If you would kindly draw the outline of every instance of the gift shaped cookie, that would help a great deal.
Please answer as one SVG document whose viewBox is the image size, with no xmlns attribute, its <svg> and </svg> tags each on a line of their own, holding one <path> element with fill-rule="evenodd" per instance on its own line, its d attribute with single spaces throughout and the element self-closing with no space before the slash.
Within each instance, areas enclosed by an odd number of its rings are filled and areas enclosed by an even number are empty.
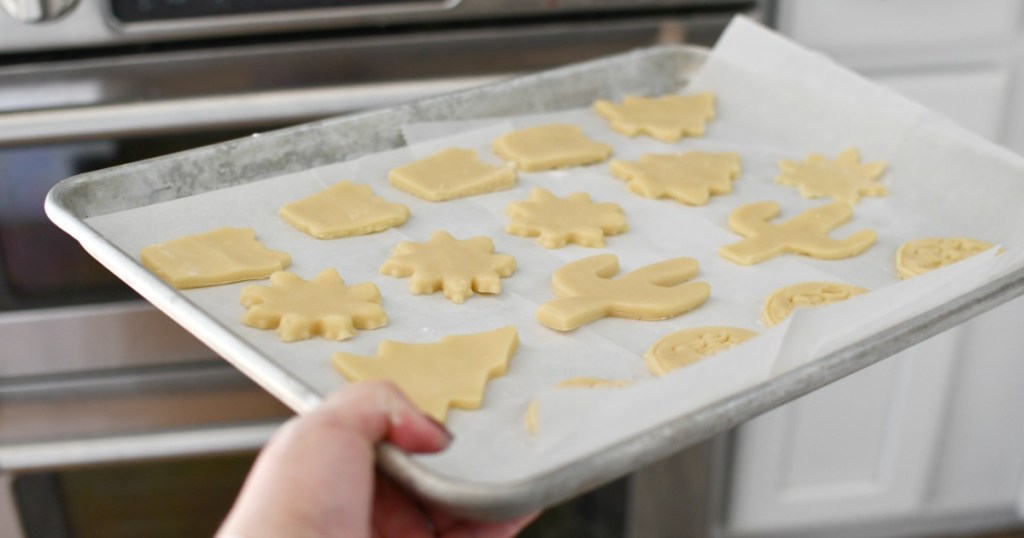
<svg viewBox="0 0 1024 538">
<path fill-rule="evenodd" d="M 250 228 L 237 228 L 225 227 L 203 233 L 184 237 L 163 243 L 148 246 L 141 251 L 140 260 L 145 267 L 176 288 L 185 289 L 223 284 L 263 278 L 290 265 L 292 259 L 287 253 L 269 250 L 257 240 L 254 230 Z"/>
<path fill-rule="evenodd" d="M 425 200 L 437 202 L 476 195 L 509 188 L 515 185 L 517 177 L 516 172 L 508 166 L 499 166 L 487 164 L 480 160 L 476 152 L 468 149 L 450 148 L 428 157 L 394 169 L 388 175 L 389 182 L 397 188 Z"/>
<path fill-rule="evenodd" d="M 287 222 L 296 228 L 318 239 L 329 239 L 368 234 L 384 230 L 402 224 L 409 218 L 410 212 L 405 205 L 389 202 L 373 194 L 370 186 L 343 181 L 320 192 L 303 199 L 292 202 L 280 208 L 279 215 Z"/>
<path fill-rule="evenodd" d="M 612 153 L 612 146 L 589 139 L 578 126 L 563 124 L 552 124 L 518 130 L 504 135 L 493 142 L 493 151 L 504 159 L 515 162 L 520 170 L 532 172 L 598 163 L 607 159 Z"/>
</svg>

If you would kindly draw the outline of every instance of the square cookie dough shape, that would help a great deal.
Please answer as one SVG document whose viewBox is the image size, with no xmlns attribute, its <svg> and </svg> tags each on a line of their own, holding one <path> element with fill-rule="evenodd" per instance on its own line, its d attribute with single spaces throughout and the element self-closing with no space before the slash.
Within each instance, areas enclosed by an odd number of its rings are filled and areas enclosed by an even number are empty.
<svg viewBox="0 0 1024 538">
<path fill-rule="evenodd" d="M 593 107 L 596 112 L 607 120 L 615 131 L 632 137 L 643 133 L 663 142 L 676 142 L 684 136 L 702 136 L 705 132 L 706 123 L 715 117 L 715 95 L 710 92 L 691 95 L 668 95 L 652 98 L 633 96 L 627 96 L 620 105 L 604 100 L 595 101 Z"/>
<path fill-rule="evenodd" d="M 141 264 L 177 289 L 196 288 L 264 278 L 291 265 L 291 258 L 287 253 L 269 250 L 256 239 L 255 232 L 250 228 L 238 228 L 226 227 L 145 247 L 140 254 Z"/>
<path fill-rule="evenodd" d="M 605 161 L 612 153 L 612 146 L 589 139 L 578 126 L 564 124 L 551 124 L 522 129 L 505 134 L 494 141 L 492 150 L 503 159 L 515 162 L 520 170 L 532 172 L 593 164 Z"/>
<path fill-rule="evenodd" d="M 518 174 L 509 166 L 495 166 L 483 162 L 474 150 L 460 148 L 449 148 L 433 155 L 391 170 L 388 176 L 389 181 L 394 187 L 425 200 L 437 202 L 471 196 L 511 188 L 516 184 Z"/>
<path fill-rule="evenodd" d="M 370 186 L 343 181 L 318 193 L 282 206 L 279 211 L 281 218 L 299 230 L 318 239 L 329 239 L 369 234 L 403 224 L 410 216 L 409 209 L 405 205 L 389 202 L 373 194 Z"/>
</svg>

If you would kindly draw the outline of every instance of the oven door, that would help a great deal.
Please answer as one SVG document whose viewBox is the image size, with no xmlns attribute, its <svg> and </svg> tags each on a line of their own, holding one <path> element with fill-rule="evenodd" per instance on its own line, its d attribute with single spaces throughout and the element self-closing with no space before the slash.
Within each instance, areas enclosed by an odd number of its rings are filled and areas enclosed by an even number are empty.
<svg viewBox="0 0 1024 538">
<path fill-rule="evenodd" d="M 710 44 L 722 30 L 732 13 L 661 12 L 548 22 L 526 21 L 395 30 L 379 36 L 364 30 L 311 38 L 246 39 L 145 49 L 109 50 L 0 60 L 0 340 L 4 347 L 0 372 L 0 535 L 19 537 L 111 534 L 91 497 L 117 494 L 115 485 L 150 469 L 154 478 L 196 469 L 238 469 L 290 412 L 119 282 L 43 216 L 43 197 L 57 181 L 76 174 L 322 117 L 393 104 L 526 72 L 661 43 L 692 42 Z M 109 506 L 172 506 L 179 520 L 200 509 L 182 503 L 180 489 L 139 485 L 139 494 L 111 498 Z M 240 473 L 226 473 L 222 486 L 205 489 L 222 512 L 236 493 Z M 137 535 L 155 536 L 177 524 L 167 519 L 149 518 L 157 528 L 133 519 Z"/>
</svg>

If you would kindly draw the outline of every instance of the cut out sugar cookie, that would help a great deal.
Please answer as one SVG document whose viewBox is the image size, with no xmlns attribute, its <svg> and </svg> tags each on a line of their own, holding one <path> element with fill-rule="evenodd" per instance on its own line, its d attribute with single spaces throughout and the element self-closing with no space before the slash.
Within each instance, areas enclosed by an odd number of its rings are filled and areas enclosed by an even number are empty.
<svg viewBox="0 0 1024 538">
<path fill-rule="evenodd" d="M 493 331 L 475 334 L 446 336 L 437 343 L 417 344 L 385 340 L 379 345 L 376 357 L 370 357 L 341 352 L 333 354 L 332 364 L 348 381 L 387 380 L 394 382 L 421 410 L 443 423 L 450 408 L 477 409 L 482 405 L 485 388 L 489 380 L 504 374 L 519 342 L 516 327 L 507 326 Z"/>
<path fill-rule="evenodd" d="M 861 196 L 871 196 L 878 197 L 887 195 L 888 190 L 877 181 L 886 169 L 886 162 L 874 162 L 861 164 L 859 154 L 856 148 L 849 148 L 840 154 L 834 161 L 820 154 L 810 154 L 804 162 L 785 160 L 778 161 L 781 174 L 774 179 L 779 184 L 796 187 L 804 198 L 814 198 L 829 197 L 837 201 L 853 205 L 859 202 Z"/>
<path fill-rule="evenodd" d="M 699 271 L 698 262 L 690 258 L 675 258 L 646 266 L 617 278 L 612 279 L 619 271 L 618 258 L 610 253 L 590 257 L 572 262 L 555 271 L 552 277 L 552 288 L 557 298 L 540 306 L 535 314 L 541 323 L 555 330 L 568 331 L 605 317 L 615 317 L 642 320 L 662 320 L 687 312 L 703 304 L 710 294 L 710 285 L 704 282 L 689 282 Z"/>
<path fill-rule="evenodd" d="M 589 139 L 578 126 L 562 124 L 551 124 L 518 130 L 499 137 L 493 144 L 493 151 L 503 159 L 515 162 L 520 170 L 532 172 L 598 163 L 606 160 L 612 154 L 612 146 Z"/>
<path fill-rule="evenodd" d="M 869 291 L 864 288 L 836 282 L 805 282 L 776 290 L 766 299 L 762 311 L 762 321 L 766 327 L 773 327 L 789 317 L 796 308 L 815 307 L 840 302 Z"/>
<path fill-rule="evenodd" d="M 265 278 L 272 273 L 288 267 L 291 262 L 290 256 L 283 252 L 269 250 L 257 240 L 253 229 L 224 227 L 207 232 L 145 247 L 140 254 L 142 264 L 166 282 L 178 289 L 184 289 L 216 285 Z"/>
<path fill-rule="evenodd" d="M 612 160 L 610 164 L 610 169 L 613 175 L 626 181 L 628 189 L 634 193 L 651 199 L 667 197 L 687 205 L 706 205 L 711 195 L 726 194 L 732 191 L 732 181 L 740 173 L 740 156 L 734 153 L 690 152 L 682 154 L 642 154 L 639 161 Z"/>
<path fill-rule="evenodd" d="M 957 237 L 953 238 L 927 238 L 908 241 L 899 248 L 896 259 L 897 270 L 901 279 L 911 278 L 938 268 L 955 263 L 990 249 L 995 245 L 982 241 L 968 238 Z"/>
<path fill-rule="evenodd" d="M 543 188 L 535 188 L 531 191 L 530 200 L 510 203 L 505 210 L 511 220 L 504 230 L 511 234 L 526 237 L 536 237 L 538 242 L 545 248 L 557 248 L 573 243 L 588 247 L 604 247 L 604 236 L 620 234 L 628 229 L 625 216 L 620 206 L 613 203 L 593 203 L 589 195 L 585 193 L 570 194 L 562 200 Z"/>
<path fill-rule="evenodd" d="M 756 332 L 736 327 L 698 327 L 678 331 L 663 337 L 648 350 L 645 356 L 645 362 L 652 374 L 662 376 L 676 369 L 691 365 L 702 359 L 758 336 Z"/>
<path fill-rule="evenodd" d="M 248 286 L 241 291 L 241 303 L 248 309 L 242 320 L 245 325 L 261 329 L 276 329 L 280 338 L 286 342 L 308 339 L 318 335 L 331 340 L 345 340 L 355 335 L 357 329 L 375 329 L 386 325 L 388 320 L 381 306 L 381 294 L 373 283 L 363 283 L 347 287 L 336 269 L 326 269 L 309 282 L 290 272 L 275 272 L 270 276 L 271 286 Z"/>
<path fill-rule="evenodd" d="M 441 289 L 446 297 L 459 305 L 475 293 L 498 294 L 501 290 L 501 278 L 511 275 L 517 264 L 512 256 L 494 253 L 494 245 L 491 239 L 483 236 L 464 240 L 457 240 L 447 232 L 437 231 L 425 243 L 401 242 L 393 249 L 391 257 L 381 266 L 380 273 L 395 277 L 409 277 L 409 289 L 414 294 L 431 294 Z"/>
<path fill-rule="evenodd" d="M 517 174 L 511 167 L 491 165 L 480 160 L 476 152 L 468 149 L 450 148 L 428 157 L 394 169 L 388 175 L 389 182 L 397 188 L 422 199 L 435 202 L 471 196 L 510 188 L 516 184 Z"/>
<path fill-rule="evenodd" d="M 586 377 L 578 377 L 565 380 L 555 385 L 555 388 L 562 389 L 606 389 L 625 388 L 633 385 L 633 382 L 626 380 L 621 380 L 605 379 Z M 536 397 L 530 403 L 524 416 L 524 420 L 527 431 L 531 434 L 536 434 L 538 430 L 538 405 Z"/>
<path fill-rule="evenodd" d="M 279 213 L 282 219 L 301 231 L 319 239 L 327 239 L 363 235 L 384 230 L 404 223 L 409 217 L 410 213 L 407 207 L 401 204 L 388 202 L 373 194 L 370 186 L 343 181 L 309 197 L 287 204 L 280 208 Z"/>
<path fill-rule="evenodd" d="M 836 202 L 808 210 L 781 224 L 771 224 L 767 222 L 777 217 L 781 209 L 776 202 L 767 201 L 748 204 L 735 209 L 728 218 L 729 229 L 747 238 L 719 249 L 720 255 L 728 260 L 741 265 L 750 265 L 762 262 L 784 253 L 794 253 L 821 259 L 837 259 L 855 256 L 863 252 L 875 242 L 876 236 L 873 230 L 862 230 L 842 240 L 833 239 L 826 234 L 830 231 L 851 219 L 852 211 L 848 205 L 842 202 Z"/>
<path fill-rule="evenodd" d="M 668 95 L 652 98 L 627 96 L 621 105 L 602 100 L 595 101 L 593 107 L 596 112 L 610 122 L 612 128 L 618 132 L 631 137 L 642 133 L 665 142 L 675 142 L 684 136 L 703 136 L 707 122 L 715 117 L 715 98 L 712 92 L 691 95 Z"/>
</svg>

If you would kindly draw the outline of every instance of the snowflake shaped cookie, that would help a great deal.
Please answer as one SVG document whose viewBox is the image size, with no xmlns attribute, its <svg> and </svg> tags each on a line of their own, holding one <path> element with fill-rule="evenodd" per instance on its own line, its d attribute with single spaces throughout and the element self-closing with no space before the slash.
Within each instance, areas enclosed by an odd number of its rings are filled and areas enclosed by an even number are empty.
<svg viewBox="0 0 1024 538">
<path fill-rule="evenodd" d="M 726 194 L 731 192 L 732 180 L 740 173 L 740 157 L 734 153 L 715 153 L 690 151 L 680 155 L 674 154 L 642 154 L 639 161 L 612 160 L 610 164 L 610 169 L 613 175 L 626 181 L 629 191 L 648 198 L 669 197 L 681 203 L 691 205 L 705 205 L 712 194 Z"/>
<path fill-rule="evenodd" d="M 308 339 L 317 335 L 333 340 L 345 340 L 355 335 L 356 329 L 374 329 L 386 325 L 388 320 L 380 304 L 382 295 L 373 283 L 363 283 L 347 287 L 336 269 L 326 269 L 309 282 L 290 272 L 278 271 L 270 276 L 271 286 L 248 286 L 241 291 L 241 303 L 248 309 L 242 320 L 245 325 L 262 329 L 276 329 L 281 339 L 287 342 Z"/>
<path fill-rule="evenodd" d="M 612 153 L 612 146 L 589 139 L 578 126 L 563 124 L 551 124 L 518 130 L 504 135 L 494 141 L 493 150 L 497 155 L 506 160 L 515 162 L 520 170 L 532 172 L 592 164 L 606 160 Z"/>
<path fill-rule="evenodd" d="M 505 210 L 511 221 L 506 228 L 507 233 L 527 237 L 537 237 L 538 242 L 545 248 L 558 248 L 572 242 L 587 247 L 603 247 L 605 235 L 615 235 L 626 231 L 628 227 L 621 207 L 613 203 L 594 203 L 589 195 L 585 193 L 570 194 L 563 199 L 542 188 L 534 188 L 531 192 L 529 200 L 510 203 Z"/>
<path fill-rule="evenodd" d="M 706 92 L 687 96 L 679 95 L 669 95 L 653 98 L 627 96 L 620 105 L 604 100 L 595 101 L 593 107 L 596 112 L 610 122 L 613 129 L 627 136 L 645 134 L 664 142 L 675 142 L 684 136 L 700 136 L 704 134 L 706 122 L 714 118 L 715 112 L 714 93 Z"/>
<path fill-rule="evenodd" d="M 779 161 L 780 175 L 776 177 L 776 182 L 783 185 L 797 187 L 804 198 L 816 198 L 827 197 L 852 205 L 857 203 L 861 196 L 885 196 L 888 190 L 877 182 L 886 169 L 887 164 L 881 161 L 861 164 L 858 149 L 850 148 L 840 154 L 834 161 L 820 154 L 811 154 L 804 162 L 784 160 Z"/>
<path fill-rule="evenodd" d="M 430 294 L 441 290 L 446 298 L 459 305 L 475 293 L 498 294 L 501 290 L 501 278 L 511 275 L 517 265 L 512 255 L 494 254 L 494 244 L 490 238 L 481 236 L 465 240 L 457 240 L 447 232 L 437 231 L 425 243 L 401 242 L 393 249 L 391 257 L 379 268 L 382 274 L 397 277 L 409 277 L 409 289 L 414 294 Z"/>
</svg>

